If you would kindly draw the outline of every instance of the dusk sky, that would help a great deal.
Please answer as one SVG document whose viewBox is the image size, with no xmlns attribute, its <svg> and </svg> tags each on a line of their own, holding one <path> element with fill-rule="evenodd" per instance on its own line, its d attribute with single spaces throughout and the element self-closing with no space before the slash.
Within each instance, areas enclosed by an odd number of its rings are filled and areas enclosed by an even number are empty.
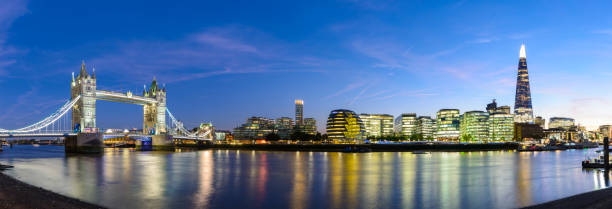
<svg viewBox="0 0 612 209">
<path fill-rule="evenodd" d="M 70 96 L 71 72 L 78 73 L 82 59 L 90 72 L 95 65 L 98 89 L 141 93 L 144 85 L 149 85 L 154 77 L 167 86 L 168 108 L 190 128 L 202 122 L 212 122 L 218 129 L 229 130 L 244 122 L 248 116 L 281 117 L 294 117 L 294 99 L 304 99 L 304 117 L 315 117 L 322 133 L 329 112 L 334 109 L 349 109 L 359 113 L 386 113 L 396 116 L 403 113 L 432 116 L 441 108 L 457 108 L 462 111 L 481 110 L 494 98 L 502 105 L 513 106 L 520 44 L 525 43 L 531 86 L 534 115 L 547 118 L 555 116 L 571 117 L 591 129 L 599 125 L 612 123 L 612 100 L 608 97 L 612 83 L 612 18 L 609 14 L 612 1 L 376 1 L 354 0 L 323 1 L 86 1 L 0 0 L 0 128 L 19 128 L 42 119 L 58 109 Z M 142 128 L 142 106 L 97 101 L 97 125 L 101 128 Z"/>
</svg>

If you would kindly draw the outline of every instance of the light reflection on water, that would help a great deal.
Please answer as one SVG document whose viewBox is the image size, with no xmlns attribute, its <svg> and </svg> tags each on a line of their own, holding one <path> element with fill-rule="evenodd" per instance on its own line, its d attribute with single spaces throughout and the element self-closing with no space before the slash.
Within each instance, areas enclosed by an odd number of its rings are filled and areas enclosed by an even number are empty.
<svg viewBox="0 0 612 209">
<path fill-rule="evenodd" d="M 513 152 L 503 151 L 481 152 L 440 152 L 422 155 L 417 155 L 407 152 L 356 153 L 318 152 L 283 152 L 208 150 L 188 152 L 136 152 L 126 149 L 108 149 L 101 156 L 64 156 L 63 147 L 47 146 L 17 146 L 0 153 L 0 163 L 15 165 L 14 169 L 4 172 L 26 182 L 69 196 L 113 208 L 298 208 L 512 208 L 531 205 L 609 186 L 609 174 L 596 170 L 582 170 L 580 163 L 586 155 L 595 156 L 594 149 L 550 152 Z"/>
</svg>

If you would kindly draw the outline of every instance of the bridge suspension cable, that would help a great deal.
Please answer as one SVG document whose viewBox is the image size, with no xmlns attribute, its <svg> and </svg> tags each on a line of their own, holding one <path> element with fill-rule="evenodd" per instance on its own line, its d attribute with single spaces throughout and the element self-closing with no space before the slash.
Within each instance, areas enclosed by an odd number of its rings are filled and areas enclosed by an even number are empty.
<svg viewBox="0 0 612 209">
<path fill-rule="evenodd" d="M 44 127 L 48 132 L 48 128 L 50 125 L 52 129 L 55 129 L 55 122 L 62 118 L 66 113 L 70 111 L 73 106 L 80 100 L 81 96 L 79 95 L 73 99 L 68 101 L 60 108 L 55 112 L 42 120 L 35 123 L 22 128 L 12 130 L 0 129 L 0 133 L 28 133 L 37 131 L 41 131 Z M 58 124 L 58 128 L 62 127 L 62 124 Z M 62 122 L 65 123 L 66 119 Z M 72 128 L 68 129 L 69 130 Z"/>
<path fill-rule="evenodd" d="M 178 131 L 187 136 L 192 137 L 196 137 L 196 133 L 193 133 L 189 131 L 184 127 L 183 123 L 177 120 L 169 110 L 170 109 L 166 108 L 166 111 L 171 120 L 171 127 L 174 127 L 178 129 Z"/>
</svg>

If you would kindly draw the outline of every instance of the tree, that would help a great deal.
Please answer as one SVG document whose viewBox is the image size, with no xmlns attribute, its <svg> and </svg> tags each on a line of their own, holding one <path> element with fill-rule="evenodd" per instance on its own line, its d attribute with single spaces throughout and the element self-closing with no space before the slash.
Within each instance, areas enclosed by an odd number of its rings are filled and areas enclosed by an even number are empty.
<svg viewBox="0 0 612 209">
<path fill-rule="evenodd" d="M 281 139 L 279 135 L 275 133 L 270 133 L 266 135 L 265 138 L 268 141 L 279 141 Z"/>
</svg>

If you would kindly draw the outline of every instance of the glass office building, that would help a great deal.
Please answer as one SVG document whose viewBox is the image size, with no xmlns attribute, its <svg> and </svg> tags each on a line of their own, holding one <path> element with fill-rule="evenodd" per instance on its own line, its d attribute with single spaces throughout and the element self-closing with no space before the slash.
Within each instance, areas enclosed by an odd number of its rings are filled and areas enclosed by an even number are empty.
<svg viewBox="0 0 612 209">
<path fill-rule="evenodd" d="M 458 141 L 460 134 L 460 115 L 458 109 L 442 109 L 437 112 L 435 139 L 438 141 Z"/>
<path fill-rule="evenodd" d="M 461 142 L 481 142 L 487 140 L 489 136 L 488 132 L 489 126 L 489 113 L 482 111 L 470 111 L 464 113 L 461 122 L 460 126 L 461 130 Z"/>
<path fill-rule="evenodd" d="M 335 142 L 358 142 L 364 139 L 365 135 L 365 130 L 364 125 L 362 121 L 359 116 L 352 111 L 343 109 L 339 109 L 337 110 L 333 110 L 329 115 L 326 128 L 328 137 L 331 140 Z"/>
<path fill-rule="evenodd" d="M 410 136 L 417 133 L 417 117 L 415 113 L 405 113 L 398 116 L 395 120 L 395 125 L 394 130 L 397 135 L 404 136 Z"/>
<path fill-rule="evenodd" d="M 549 121 L 548 129 L 561 129 L 568 130 L 573 126 L 575 126 L 575 121 L 573 118 L 557 117 L 551 117 Z"/>
<path fill-rule="evenodd" d="M 416 133 L 422 135 L 423 139 L 429 141 L 433 140 L 436 125 L 436 121 L 429 116 L 419 116 L 417 120 L 417 124 Z"/>
<path fill-rule="evenodd" d="M 366 137 L 374 137 L 378 138 L 382 137 L 391 136 L 393 135 L 393 116 L 386 114 L 362 114 L 358 117 L 360 117 L 364 125 Z"/>
<path fill-rule="evenodd" d="M 512 114 L 500 113 L 494 113 L 489 116 L 489 141 L 509 141 L 513 140 L 514 136 L 514 117 Z"/>
</svg>

